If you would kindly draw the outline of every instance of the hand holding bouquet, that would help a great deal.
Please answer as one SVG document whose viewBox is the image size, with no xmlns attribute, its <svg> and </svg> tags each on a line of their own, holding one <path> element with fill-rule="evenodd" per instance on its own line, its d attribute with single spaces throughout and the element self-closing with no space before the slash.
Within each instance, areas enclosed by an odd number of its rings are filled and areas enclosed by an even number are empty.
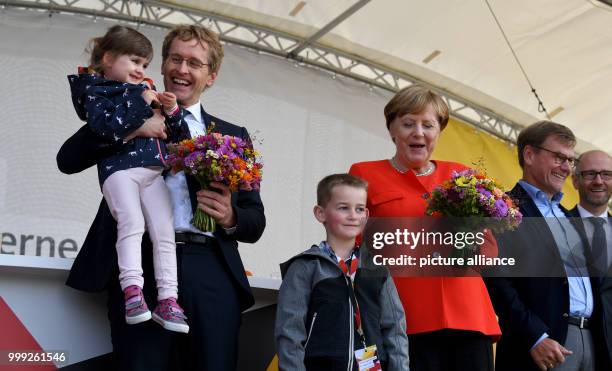
<svg viewBox="0 0 612 371">
<path fill-rule="evenodd" d="M 205 135 L 168 145 L 168 149 L 170 154 L 168 162 L 174 172 L 185 171 L 185 173 L 195 177 L 203 189 L 209 189 L 210 182 L 219 182 L 229 187 L 231 192 L 235 192 L 239 190 L 258 190 L 262 179 L 261 170 L 263 166 L 259 159 L 259 153 L 253 149 L 252 141 L 236 137 L 213 132 L 214 123 Z M 206 232 L 214 232 L 216 225 L 215 220 L 198 208 L 194 213 L 192 224 L 197 228 Z"/>
</svg>

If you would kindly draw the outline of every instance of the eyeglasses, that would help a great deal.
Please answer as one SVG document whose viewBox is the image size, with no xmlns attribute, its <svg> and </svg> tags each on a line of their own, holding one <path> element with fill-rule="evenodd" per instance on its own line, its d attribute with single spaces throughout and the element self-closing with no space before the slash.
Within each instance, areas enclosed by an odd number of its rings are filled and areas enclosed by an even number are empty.
<svg viewBox="0 0 612 371">
<path fill-rule="evenodd" d="M 534 147 L 548 152 L 554 155 L 554 160 L 557 165 L 560 165 L 567 161 L 569 166 L 573 166 L 576 160 L 575 158 L 566 156 L 564 154 L 554 151 L 538 146 L 533 145 L 531 145 Z"/>
<path fill-rule="evenodd" d="M 584 171 L 580 171 L 579 174 L 583 179 L 591 181 L 595 179 L 598 175 L 600 175 L 602 180 L 607 181 L 612 180 L 612 171 L 606 170 L 598 171 L 590 170 L 586 170 Z"/>
<path fill-rule="evenodd" d="M 168 60 L 173 64 L 177 66 L 178 66 L 182 65 L 183 61 L 186 61 L 187 63 L 188 68 L 192 70 L 199 70 L 203 68 L 205 66 L 209 66 L 209 64 L 201 62 L 200 60 L 193 58 L 184 58 L 181 56 L 177 54 L 171 54 L 168 56 Z"/>
</svg>

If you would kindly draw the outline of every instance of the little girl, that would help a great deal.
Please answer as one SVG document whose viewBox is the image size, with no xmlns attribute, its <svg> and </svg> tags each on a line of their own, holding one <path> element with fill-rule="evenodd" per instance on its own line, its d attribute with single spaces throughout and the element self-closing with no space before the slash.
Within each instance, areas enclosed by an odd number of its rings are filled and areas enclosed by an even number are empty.
<svg viewBox="0 0 612 371">
<path fill-rule="evenodd" d="M 170 130 L 178 131 L 183 115 L 177 104 L 176 96 L 169 92 L 158 93 L 153 90 L 152 83 L 144 73 L 152 58 L 153 52 L 151 43 L 144 35 L 129 27 L 117 25 L 110 28 L 105 35 L 92 40 L 90 66 L 86 69 L 79 69 L 79 75 L 68 75 L 73 103 L 79 117 L 87 122 L 91 130 L 99 136 L 111 142 L 123 142 L 121 149 L 117 153 L 97 161 L 99 179 L 104 197 L 117 223 L 117 250 L 120 284 L 125 295 L 126 323 L 134 324 L 153 319 L 169 330 L 186 333 L 190 330 L 182 309 L 177 303 L 177 275 L 173 218 L 169 194 L 161 174 L 165 164 L 166 146 L 157 138 L 137 138 L 126 140 L 129 136 L 154 114 L 151 103 L 161 104 Z M 141 260 L 141 243 L 145 225 L 153 245 L 153 258 L 158 296 L 158 303 L 152 315 L 147 306 L 142 293 L 143 283 Z"/>
</svg>

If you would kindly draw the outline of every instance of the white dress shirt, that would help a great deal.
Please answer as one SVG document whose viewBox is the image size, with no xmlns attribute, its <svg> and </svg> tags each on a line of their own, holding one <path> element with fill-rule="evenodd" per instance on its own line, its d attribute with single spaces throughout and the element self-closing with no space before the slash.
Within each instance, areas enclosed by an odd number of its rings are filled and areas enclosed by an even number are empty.
<svg viewBox="0 0 612 371">
<path fill-rule="evenodd" d="M 174 221 L 174 229 L 178 232 L 191 232 L 213 236 L 212 232 L 202 232 L 191 224 L 193 213 L 185 174 L 182 171 L 175 174 L 169 171 L 165 178 L 165 181 L 168 188 L 172 204 Z M 190 112 L 184 118 L 189 128 L 190 133 L 192 137 L 206 134 L 205 124 L 202 117 L 201 103 L 199 101 L 193 105 L 183 108 Z"/>
</svg>

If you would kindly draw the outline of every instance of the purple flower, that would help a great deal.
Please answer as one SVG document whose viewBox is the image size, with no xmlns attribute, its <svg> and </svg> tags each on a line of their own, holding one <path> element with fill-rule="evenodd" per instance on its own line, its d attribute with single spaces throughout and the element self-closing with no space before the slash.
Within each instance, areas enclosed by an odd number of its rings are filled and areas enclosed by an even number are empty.
<svg viewBox="0 0 612 371">
<path fill-rule="evenodd" d="M 229 158 L 233 158 L 235 157 L 235 153 L 233 149 L 228 145 L 230 144 L 223 144 L 217 149 L 216 153 L 217 153 L 221 156 L 226 156 Z"/>
<path fill-rule="evenodd" d="M 463 200 L 465 198 L 466 194 L 466 193 L 465 189 L 461 189 L 458 191 L 458 195 L 459 199 Z"/>
<path fill-rule="evenodd" d="M 492 195 L 492 193 L 487 190 L 483 188 L 479 188 L 478 191 L 479 193 L 487 199 L 489 199 Z"/>
<path fill-rule="evenodd" d="M 454 202 L 456 202 L 460 200 L 460 197 L 458 193 L 454 190 L 449 190 L 447 196 L 448 194 L 448 197 L 449 201 Z"/>
<path fill-rule="evenodd" d="M 496 212 L 495 210 L 494 216 L 499 217 L 506 217 L 508 212 L 508 207 L 503 199 L 499 199 L 495 202 L 495 206 Z"/>
</svg>

